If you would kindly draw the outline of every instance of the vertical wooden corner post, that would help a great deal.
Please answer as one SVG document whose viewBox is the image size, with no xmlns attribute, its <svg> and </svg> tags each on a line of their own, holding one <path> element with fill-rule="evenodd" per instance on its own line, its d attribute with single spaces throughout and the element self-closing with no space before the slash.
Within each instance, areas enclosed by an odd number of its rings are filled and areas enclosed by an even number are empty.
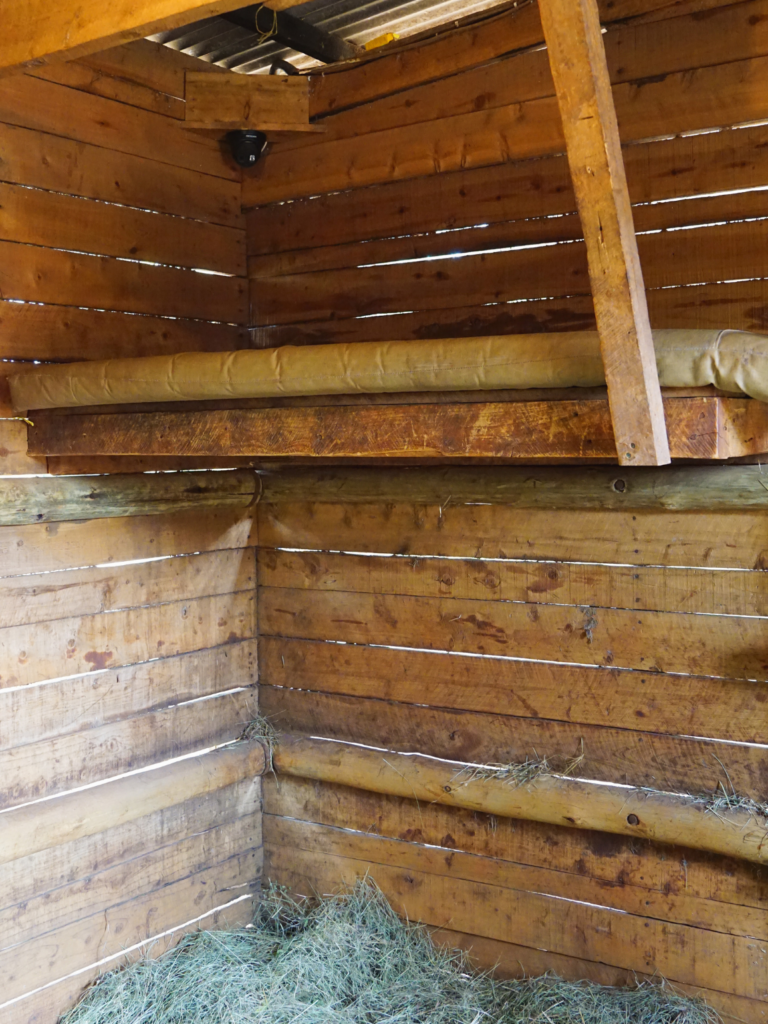
<svg viewBox="0 0 768 1024">
<path fill-rule="evenodd" d="M 587 249 L 590 278 L 619 461 L 623 465 L 661 465 L 671 462 L 652 336 L 615 111 L 596 0 L 538 0 L 562 121 L 571 173 Z"/>
</svg>

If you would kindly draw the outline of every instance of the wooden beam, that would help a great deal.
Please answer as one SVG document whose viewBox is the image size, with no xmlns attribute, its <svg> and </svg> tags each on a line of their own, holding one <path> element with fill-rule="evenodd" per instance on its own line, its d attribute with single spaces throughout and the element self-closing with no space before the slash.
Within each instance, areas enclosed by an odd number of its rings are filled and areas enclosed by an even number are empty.
<svg viewBox="0 0 768 1024">
<path fill-rule="evenodd" d="M 258 130 L 272 132 L 316 132 L 324 129 L 309 123 L 309 80 L 307 76 L 254 76 L 231 73 L 222 76 L 186 71 L 186 97 L 185 126 L 189 128 L 212 130 Z"/>
<path fill-rule="evenodd" d="M 0 526 L 148 515 L 189 510 L 196 511 L 213 508 L 245 508 L 253 502 L 258 493 L 259 485 L 254 473 L 246 470 L 220 473 L 139 474 L 114 476 L 43 478 L 14 478 L 6 480 L 0 491 Z"/>
<path fill-rule="evenodd" d="M 335 741 L 311 739 L 303 736 L 281 735 L 273 748 L 272 762 L 277 773 L 318 780 L 418 801 L 465 808 L 482 813 L 625 835 L 699 849 L 768 865 L 768 848 L 764 843 L 764 826 L 747 811 L 708 813 L 704 801 L 649 790 L 601 785 L 545 774 L 530 783 L 514 786 L 506 778 L 471 779 L 471 774 L 457 778 L 461 764 L 446 765 L 426 757 L 381 751 Z"/>
<path fill-rule="evenodd" d="M 572 178 L 586 243 L 591 282 L 619 460 L 622 465 L 664 465 L 671 460 L 641 268 L 601 27 L 597 0 L 540 0 L 539 7 L 562 120 Z"/>
<path fill-rule="evenodd" d="M 733 511 L 768 508 L 768 481 L 763 467 L 755 466 L 690 467 L 658 470 L 647 468 L 629 470 L 606 467 L 552 467 L 530 468 L 484 466 L 480 469 L 465 466 L 376 469 L 350 467 L 335 469 L 295 468 L 261 472 L 263 502 L 270 504 L 313 502 L 369 504 L 398 502 L 440 506 L 450 498 L 450 504 L 498 504 L 519 508 L 560 509 L 664 509 L 676 511 Z"/>
<path fill-rule="evenodd" d="M 0 74 L 29 65 L 33 66 L 55 60 L 87 55 L 167 29 L 179 27 L 204 18 L 232 11 L 242 6 L 242 0 L 91 0 L 61 0 L 57 4 L 44 0 L 29 0 L 23 4 L 15 0 L 0 0 L 0 23 L 4 27 L 0 44 Z M 294 0 L 275 0 L 271 5 L 274 9 L 284 9 L 294 5 Z"/>
<path fill-rule="evenodd" d="M 214 410 L 190 412 L 144 412 L 72 414 L 39 411 L 29 432 L 29 453 L 35 455 L 85 455 L 204 456 L 402 458 L 526 458 L 616 458 L 608 400 L 573 400 L 556 402 L 409 404 L 363 407 L 347 406 Z M 749 399 L 712 397 L 666 398 L 665 408 L 672 439 L 672 455 L 678 458 L 719 459 L 768 451 L 768 405 Z"/>
</svg>

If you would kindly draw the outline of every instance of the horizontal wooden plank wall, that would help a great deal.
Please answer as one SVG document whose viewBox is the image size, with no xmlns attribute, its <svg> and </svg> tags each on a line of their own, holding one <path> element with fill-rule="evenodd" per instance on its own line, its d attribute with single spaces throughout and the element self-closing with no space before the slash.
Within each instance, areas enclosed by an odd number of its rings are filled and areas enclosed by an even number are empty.
<svg viewBox="0 0 768 1024">
<path fill-rule="evenodd" d="M 256 529 L 248 511 L 215 510 L 0 529 L 0 833 L 15 843 L 0 843 L 0 972 L 4 980 L 0 1018 L 10 1024 L 53 1024 L 100 969 L 90 966 L 169 930 L 174 933 L 152 950 L 155 954 L 180 935 L 179 927 L 203 917 L 204 927 L 247 924 L 261 869 L 261 788 L 248 757 L 235 756 L 222 768 L 221 756 L 256 712 Z M 59 806 L 69 808 L 65 820 L 79 825 L 37 836 L 33 829 Z M 100 792 L 109 811 L 105 828 L 79 802 Z M 147 785 L 156 779 L 154 799 L 147 802 Z M 31 846 L 18 837 L 32 834 Z"/>
<path fill-rule="evenodd" d="M 42 463 L 24 458 L 24 426 L 13 421 L 5 375 L 15 363 L 32 360 L 55 361 L 237 348 L 246 346 L 248 314 L 244 223 L 240 199 L 240 171 L 215 139 L 183 129 L 185 68 L 210 66 L 151 42 L 143 40 L 75 62 L 47 66 L 2 79 L 0 90 L 0 361 L 0 473 L 40 472 Z"/>
<path fill-rule="evenodd" d="M 584 253 L 546 52 L 534 46 L 542 37 L 535 6 L 501 14 L 440 40 L 314 79 L 314 115 L 327 129 L 321 137 L 276 143 L 269 156 L 245 176 L 252 325 L 256 345 L 574 330 L 595 327 Z M 765 282 L 768 278 L 768 165 L 764 157 L 768 111 L 768 0 L 748 0 L 702 12 L 695 6 L 668 8 L 647 19 L 649 4 L 638 4 L 624 15 L 608 10 L 607 47 L 653 327 L 768 329 Z"/>
<path fill-rule="evenodd" d="M 394 482 L 391 503 L 293 502 L 259 505 L 260 707 L 278 729 L 469 763 L 504 763 L 546 756 L 554 766 L 579 756 L 579 777 L 685 793 L 715 792 L 720 783 L 760 802 L 768 800 L 766 601 L 766 520 L 762 513 L 552 510 L 492 505 L 453 505 L 450 498 L 419 505 L 398 504 Z M 309 781 L 285 779 L 265 784 L 265 874 L 303 893 L 328 892 L 368 871 L 400 910 L 436 929 L 438 940 L 471 949 L 480 964 L 515 975 L 553 972 L 617 985 L 660 974 L 685 992 L 703 994 L 725 1017 L 755 1023 L 768 1021 L 765 946 L 768 935 L 768 873 L 762 868 L 695 851 L 524 821 L 511 821 Z"/>
</svg>

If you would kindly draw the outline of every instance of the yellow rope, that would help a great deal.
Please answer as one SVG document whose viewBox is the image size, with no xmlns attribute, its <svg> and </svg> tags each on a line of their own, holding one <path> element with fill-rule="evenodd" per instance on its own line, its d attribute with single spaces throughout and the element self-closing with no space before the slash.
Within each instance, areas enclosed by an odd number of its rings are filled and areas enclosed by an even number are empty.
<svg viewBox="0 0 768 1024">
<path fill-rule="evenodd" d="M 261 4 L 257 10 L 255 16 L 255 28 L 258 35 L 258 46 L 266 42 L 277 34 L 278 26 L 278 16 L 277 11 L 271 9 L 272 17 L 272 26 L 265 32 L 259 29 L 258 24 L 258 20 L 260 12 L 267 5 Z"/>
</svg>

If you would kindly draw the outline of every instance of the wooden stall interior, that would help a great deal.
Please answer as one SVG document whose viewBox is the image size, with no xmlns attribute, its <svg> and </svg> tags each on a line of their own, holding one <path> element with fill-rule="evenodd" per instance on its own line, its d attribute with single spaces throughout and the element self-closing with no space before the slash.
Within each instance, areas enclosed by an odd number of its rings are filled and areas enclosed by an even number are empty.
<svg viewBox="0 0 768 1024">
<path fill-rule="evenodd" d="M 47 17 L 0 3 L 0 316 L 0 1022 L 54 1024 L 101 972 L 167 948 L 188 930 L 248 924 L 264 878 L 311 897 L 370 876 L 401 914 L 506 978 L 552 973 L 617 986 L 664 978 L 676 991 L 704 998 L 727 1022 L 768 1023 L 768 633 L 768 404 L 714 387 L 659 387 L 651 330 L 768 331 L 768 0 L 550 0 L 473 6 L 467 17 L 271 81 L 266 150 L 243 171 L 223 135 L 250 122 L 247 77 L 150 38 L 236 9 L 236 1 L 140 0 L 131 5 L 63 4 Z M 42 365 L 278 348 L 558 333 L 598 331 L 607 383 L 588 388 L 359 394 L 18 410 L 7 379 Z M 462 770 L 545 763 L 546 775 L 518 788 L 482 781 L 474 803 Z M 276 730 L 273 766 L 261 740 L 243 737 L 258 714 Z M 585 24 L 583 53 L 595 74 L 567 68 Z"/>
</svg>

